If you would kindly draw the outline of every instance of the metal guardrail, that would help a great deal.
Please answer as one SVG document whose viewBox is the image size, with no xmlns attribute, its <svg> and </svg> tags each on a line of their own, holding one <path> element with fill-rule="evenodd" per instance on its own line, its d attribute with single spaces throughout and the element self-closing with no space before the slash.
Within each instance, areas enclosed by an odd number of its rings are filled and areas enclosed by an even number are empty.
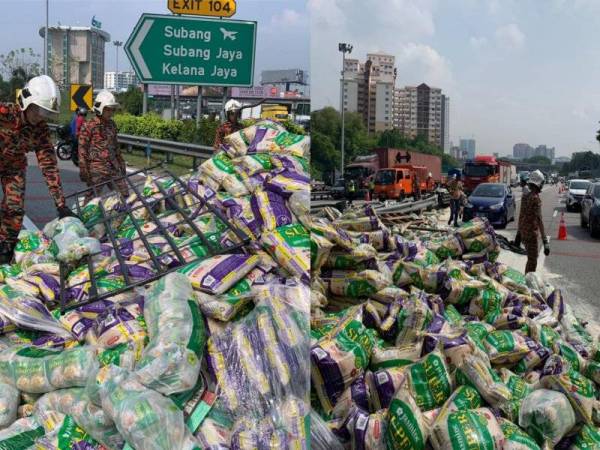
<svg viewBox="0 0 600 450">
<path fill-rule="evenodd" d="M 405 200 L 401 202 L 372 202 L 374 211 L 377 213 L 408 213 L 433 208 L 439 206 L 439 199 L 437 194 L 434 194 L 417 201 Z M 344 200 L 324 200 L 317 203 L 311 202 L 311 212 L 314 213 L 326 207 L 334 207 L 339 204 L 344 202 Z"/>
<path fill-rule="evenodd" d="M 311 200 L 330 200 L 333 196 L 333 192 L 330 190 L 311 190 Z"/>
<path fill-rule="evenodd" d="M 131 152 L 133 148 L 137 148 L 145 150 L 158 151 L 165 154 L 165 162 L 171 163 L 173 159 L 173 155 L 180 155 L 192 158 L 192 166 L 195 171 L 201 162 L 208 159 L 213 155 L 213 147 L 190 143 L 172 141 L 141 136 L 122 134 L 117 135 L 119 144 L 126 147 L 128 152 Z M 61 126 L 56 124 L 48 124 L 51 131 L 55 131 Z"/>
</svg>

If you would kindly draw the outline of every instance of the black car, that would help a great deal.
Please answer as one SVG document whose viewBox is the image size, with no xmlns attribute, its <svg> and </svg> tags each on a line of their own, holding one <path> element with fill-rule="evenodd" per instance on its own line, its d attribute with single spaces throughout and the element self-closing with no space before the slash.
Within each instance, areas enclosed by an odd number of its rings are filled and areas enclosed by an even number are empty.
<svg viewBox="0 0 600 450">
<path fill-rule="evenodd" d="M 589 227 L 592 237 L 600 238 L 600 182 L 596 183 L 593 183 L 589 185 L 581 202 L 581 212 L 580 214 L 581 226 L 585 228 Z"/>
</svg>

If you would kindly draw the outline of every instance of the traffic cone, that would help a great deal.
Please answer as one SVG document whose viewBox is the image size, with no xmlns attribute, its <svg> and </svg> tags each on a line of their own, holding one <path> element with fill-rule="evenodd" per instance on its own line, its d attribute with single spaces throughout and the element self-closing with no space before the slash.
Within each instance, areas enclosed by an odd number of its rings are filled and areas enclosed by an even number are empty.
<svg viewBox="0 0 600 450">
<path fill-rule="evenodd" d="M 560 221 L 559 225 L 558 236 L 558 240 L 567 240 L 567 231 L 566 224 L 564 218 L 564 212 L 562 212 Z"/>
</svg>

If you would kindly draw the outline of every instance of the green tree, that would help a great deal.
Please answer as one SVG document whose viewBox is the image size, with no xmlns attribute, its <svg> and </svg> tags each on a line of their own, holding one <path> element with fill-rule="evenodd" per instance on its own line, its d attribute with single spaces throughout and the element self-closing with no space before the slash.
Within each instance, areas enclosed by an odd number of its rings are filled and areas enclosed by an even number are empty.
<svg viewBox="0 0 600 450">
<path fill-rule="evenodd" d="M 311 115 L 311 148 L 312 162 L 318 172 L 322 174 L 335 170 L 339 170 L 341 161 L 341 114 L 332 107 L 327 107 L 320 110 L 313 111 Z M 344 146 L 346 163 L 350 162 L 355 156 L 366 154 L 378 144 L 378 134 L 369 136 L 363 122 L 362 116 L 356 113 L 345 113 L 345 139 Z M 315 147 L 315 135 L 317 144 Z"/>
<path fill-rule="evenodd" d="M 538 155 L 527 159 L 525 162 L 531 163 L 534 164 L 538 164 L 551 165 L 552 161 L 548 158 L 542 155 Z"/>
<path fill-rule="evenodd" d="M 120 104 L 122 109 L 127 113 L 138 116 L 142 114 L 143 102 L 143 94 L 141 90 L 134 86 L 130 86 L 127 91 L 117 94 L 117 100 Z"/>
<path fill-rule="evenodd" d="M 323 180 L 327 174 L 331 173 L 333 169 L 338 168 L 340 163 L 341 155 L 334 145 L 331 141 L 330 137 L 318 131 L 313 130 L 311 133 L 311 174 L 314 179 Z"/>
</svg>

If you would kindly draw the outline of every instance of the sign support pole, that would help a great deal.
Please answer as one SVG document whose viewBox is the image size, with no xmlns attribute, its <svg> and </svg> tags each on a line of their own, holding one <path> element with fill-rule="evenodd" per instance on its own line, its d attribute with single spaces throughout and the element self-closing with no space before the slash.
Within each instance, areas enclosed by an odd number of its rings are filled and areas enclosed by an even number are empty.
<svg viewBox="0 0 600 450">
<path fill-rule="evenodd" d="M 170 113 L 171 119 L 172 121 L 175 117 L 175 85 L 171 85 L 170 109 Z"/>
<path fill-rule="evenodd" d="M 201 118 L 202 100 L 202 86 L 198 86 L 198 90 L 196 108 L 196 122 L 197 126 L 199 126 Z"/>
<path fill-rule="evenodd" d="M 180 85 L 176 85 L 175 90 L 176 88 L 175 95 L 175 119 L 179 120 L 180 118 Z"/>
<path fill-rule="evenodd" d="M 223 94 L 222 103 L 221 114 L 222 120 L 224 123 L 227 119 L 225 112 L 225 105 L 227 101 L 228 88 L 227 87 L 223 87 Z"/>
<path fill-rule="evenodd" d="M 146 114 L 148 109 L 148 85 L 144 83 L 145 84 L 142 84 L 143 93 L 143 97 L 142 114 Z"/>
</svg>

